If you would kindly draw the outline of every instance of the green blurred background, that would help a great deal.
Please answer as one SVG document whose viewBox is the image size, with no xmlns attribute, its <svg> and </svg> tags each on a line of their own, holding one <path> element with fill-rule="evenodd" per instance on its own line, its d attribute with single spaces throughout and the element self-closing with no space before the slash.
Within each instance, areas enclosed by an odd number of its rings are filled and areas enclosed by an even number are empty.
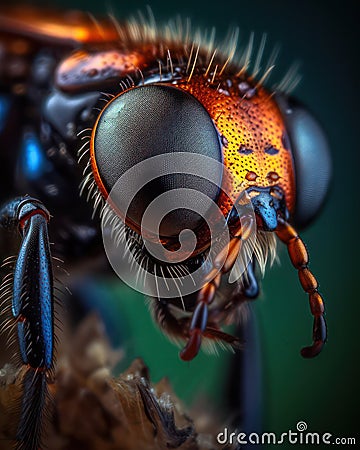
<svg viewBox="0 0 360 450">
<path fill-rule="evenodd" d="M 87 0 L 56 0 L 52 2 L 26 2 L 84 9 L 96 13 L 105 13 L 112 7 L 121 21 L 149 4 L 159 22 L 178 15 L 191 18 L 194 24 L 206 27 L 216 26 L 219 40 L 225 35 L 229 25 L 239 25 L 241 32 L 240 37 L 245 42 L 251 31 L 255 31 L 259 40 L 262 32 L 268 33 L 268 46 L 281 43 L 281 51 L 273 81 L 280 78 L 295 60 L 302 61 L 301 72 L 304 78 L 293 93 L 313 111 L 323 124 L 330 141 L 334 164 L 334 173 L 328 202 L 316 222 L 302 234 L 310 252 L 311 267 L 321 283 L 321 291 L 325 297 L 329 336 L 328 342 L 322 354 L 314 360 L 303 360 L 299 354 L 299 349 L 310 342 L 311 319 L 306 295 L 301 291 L 296 271 L 291 267 L 286 250 L 279 246 L 281 264 L 268 270 L 262 284 L 262 295 L 253 305 L 259 331 L 264 384 L 264 430 L 280 433 L 294 428 L 299 420 L 307 422 L 309 431 L 328 432 L 340 437 L 359 437 L 359 352 L 357 347 L 359 336 L 360 297 L 357 286 L 359 245 L 358 241 L 359 225 L 357 182 L 359 178 L 359 145 L 355 135 L 358 125 L 354 122 L 358 103 L 358 21 L 356 17 L 356 2 L 303 1 L 299 2 L 254 0 L 250 1 L 184 1 L 178 2 L 146 1 L 130 2 L 121 1 L 103 2 Z M 105 312 L 114 323 L 120 324 L 123 336 L 127 335 L 125 366 L 134 356 L 140 355 L 150 367 L 153 380 L 168 375 L 178 395 L 190 403 L 198 392 L 208 392 L 215 402 L 220 402 L 225 381 L 228 353 L 219 357 L 202 355 L 194 361 L 186 364 L 179 361 L 177 348 L 170 344 L 152 324 L 142 298 L 117 283 L 106 280 L 96 286 Z M 116 303 L 112 305 L 110 310 L 111 299 L 116 299 Z"/>
</svg>

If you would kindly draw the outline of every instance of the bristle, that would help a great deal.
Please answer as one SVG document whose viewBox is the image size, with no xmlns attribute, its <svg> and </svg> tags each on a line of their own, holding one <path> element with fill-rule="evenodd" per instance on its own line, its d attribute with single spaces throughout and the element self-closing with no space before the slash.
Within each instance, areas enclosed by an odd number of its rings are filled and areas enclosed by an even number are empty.
<svg viewBox="0 0 360 450">
<path fill-rule="evenodd" d="M 16 256 L 10 256 L 4 260 L 2 267 L 4 267 L 9 271 L 3 278 L 0 288 L 0 310 L 1 326 L 0 333 L 5 336 L 5 344 L 9 353 L 14 356 L 11 357 L 12 363 L 19 367 L 21 363 L 17 342 L 17 323 L 12 313 L 12 298 L 13 294 L 14 268 Z"/>
<path fill-rule="evenodd" d="M 220 77 L 224 71 L 226 67 L 233 59 L 236 53 L 238 46 L 239 28 L 234 28 L 236 29 L 231 30 L 227 39 L 225 39 L 226 47 L 225 46 L 223 53 L 228 56 L 227 57 L 219 73 Z"/>
<path fill-rule="evenodd" d="M 255 79 L 258 75 L 261 69 L 261 64 L 265 48 L 267 37 L 268 36 L 264 33 L 262 36 L 259 46 L 254 65 L 252 73 L 251 78 Z"/>
<path fill-rule="evenodd" d="M 212 27 L 210 35 L 210 37 L 205 39 L 205 40 L 207 43 L 208 50 L 207 51 L 207 58 L 209 59 L 214 53 L 216 49 L 214 49 L 215 45 L 216 29 L 215 27 Z"/>
<path fill-rule="evenodd" d="M 120 42 L 124 40 L 125 38 L 125 36 L 123 28 L 119 22 L 116 18 L 114 14 L 112 12 L 108 14 L 108 16 L 114 27 L 118 35 Z"/>
<path fill-rule="evenodd" d="M 237 76 L 242 76 L 248 69 L 251 63 L 251 58 L 253 50 L 254 36 L 254 35 L 253 31 L 250 35 L 247 47 L 246 47 L 241 56 L 239 63 L 240 69 L 236 75 Z"/>
<path fill-rule="evenodd" d="M 169 70 L 168 65 L 169 63 L 170 67 L 170 71 L 173 78 L 174 75 L 174 73 L 173 62 L 171 56 L 170 50 L 168 48 L 167 53 L 167 70 Z"/>
<path fill-rule="evenodd" d="M 294 90 L 300 81 L 301 80 L 301 76 L 298 72 L 300 66 L 300 62 L 294 62 L 289 69 L 281 81 L 273 87 L 274 91 L 281 92 L 282 92 L 288 95 Z"/>
<path fill-rule="evenodd" d="M 103 28 L 102 25 L 96 18 L 92 13 L 88 12 L 87 13 L 91 20 L 94 24 L 96 28 L 96 29 L 103 40 L 105 43 L 106 41 L 106 33 Z"/>
<path fill-rule="evenodd" d="M 216 340 L 212 339 L 204 338 L 202 342 L 201 349 L 204 353 L 219 356 L 219 349 L 227 351 L 234 353 L 234 349 L 232 345 L 224 342 L 220 340 Z"/>
<path fill-rule="evenodd" d="M 197 47 L 194 59 L 190 73 L 187 80 L 189 83 L 193 75 L 196 66 L 197 60 L 198 62 L 198 58 L 200 47 L 200 43 Z"/>
<path fill-rule="evenodd" d="M 267 78 L 269 78 L 270 75 L 275 66 L 276 65 L 272 65 L 265 71 L 263 75 L 257 83 L 255 87 L 257 89 L 261 86 L 263 85 Z"/>
<path fill-rule="evenodd" d="M 87 132 L 91 132 L 92 130 L 92 128 L 86 128 L 77 133 L 77 135 L 78 137 L 82 135 L 83 133 Z"/>
<path fill-rule="evenodd" d="M 43 422 L 45 418 L 44 411 L 47 395 L 47 387 L 46 372 L 42 370 L 40 371 L 29 368 L 25 374 L 23 380 L 23 394 L 21 402 L 21 410 L 17 435 L 17 439 L 16 450 L 38 450 L 41 443 L 41 431 L 43 428 Z"/>
<path fill-rule="evenodd" d="M 259 265 L 260 271 L 263 276 L 264 274 L 267 261 L 270 260 L 270 265 L 272 265 L 276 257 L 276 250 L 277 244 L 276 237 L 274 233 L 261 231 L 258 230 L 257 234 L 257 238 L 256 245 L 254 251 L 255 256 Z"/>
</svg>

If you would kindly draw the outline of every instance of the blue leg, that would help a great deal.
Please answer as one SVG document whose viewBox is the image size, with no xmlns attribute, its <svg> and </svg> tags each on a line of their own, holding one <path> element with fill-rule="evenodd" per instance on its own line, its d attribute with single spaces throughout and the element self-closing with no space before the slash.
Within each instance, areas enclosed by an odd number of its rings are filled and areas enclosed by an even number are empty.
<svg viewBox="0 0 360 450">
<path fill-rule="evenodd" d="M 17 436 L 17 449 L 33 450 L 38 449 L 40 441 L 47 387 L 46 377 L 53 363 L 54 327 L 54 313 L 53 274 L 48 232 L 49 213 L 41 202 L 31 197 L 19 197 L 7 203 L 0 208 L 0 226 L 5 229 L 18 229 L 21 236 L 21 243 L 19 252 L 15 261 L 12 279 L 6 281 L 12 300 L 12 315 L 16 323 L 20 354 L 22 362 L 28 368 L 23 380 L 23 393 L 20 418 Z"/>
<path fill-rule="evenodd" d="M 243 310 L 243 316 L 236 327 L 235 335 L 243 345 L 232 356 L 227 384 L 226 395 L 227 400 L 226 406 L 232 419 L 231 424 L 231 431 L 244 432 L 248 437 L 252 432 L 260 434 L 263 430 L 264 399 L 263 370 L 261 344 L 255 316 L 253 312 L 251 300 L 255 299 L 259 294 L 259 287 L 255 271 L 255 264 L 254 259 L 247 267 L 246 276 L 243 276 L 242 283 L 238 285 L 239 289 L 234 292 L 232 300 Z M 265 447 L 257 444 L 236 444 L 235 450 L 257 450 Z"/>
</svg>

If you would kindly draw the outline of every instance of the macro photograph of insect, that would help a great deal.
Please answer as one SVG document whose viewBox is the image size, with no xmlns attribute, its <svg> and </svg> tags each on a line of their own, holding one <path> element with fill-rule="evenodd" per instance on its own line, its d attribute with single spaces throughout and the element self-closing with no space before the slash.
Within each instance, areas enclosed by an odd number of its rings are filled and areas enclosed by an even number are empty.
<svg viewBox="0 0 360 450">
<path fill-rule="evenodd" d="M 358 250 L 356 181 L 359 161 L 355 131 L 357 29 L 355 1 L 333 2 L 240 1 L 214 2 L 102 2 L 75 0 L 0 2 L 0 393 L 0 448 L 29 450 L 236 449 L 339 445 L 348 449 L 358 442 L 359 364 L 357 354 L 359 304 L 356 283 Z"/>
</svg>

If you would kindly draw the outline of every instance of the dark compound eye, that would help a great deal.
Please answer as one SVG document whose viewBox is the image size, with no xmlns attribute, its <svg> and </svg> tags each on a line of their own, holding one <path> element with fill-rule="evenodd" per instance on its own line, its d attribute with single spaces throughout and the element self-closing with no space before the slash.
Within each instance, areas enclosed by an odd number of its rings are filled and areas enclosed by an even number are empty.
<svg viewBox="0 0 360 450">
<path fill-rule="evenodd" d="M 212 120 L 203 105 L 190 94 L 176 87 L 160 84 L 153 84 L 134 88 L 121 94 L 111 101 L 103 110 L 94 129 L 91 145 L 93 169 L 96 181 L 105 196 L 109 193 L 121 176 L 129 169 L 148 158 L 165 153 L 180 152 L 201 154 L 222 162 L 220 138 Z M 203 178 L 185 173 L 176 173 L 160 177 L 149 183 L 137 193 L 127 213 L 127 220 L 136 227 L 139 227 L 143 213 L 151 202 L 160 195 L 172 189 L 185 188 L 194 189 L 203 193 L 209 198 L 216 201 L 219 190 L 218 186 Z M 194 230 L 201 224 L 201 217 L 195 212 L 184 209 L 178 209 L 169 213 L 161 223 L 160 232 L 161 236 L 176 236 L 182 230 L 186 228 Z M 216 180 L 221 174 L 214 174 Z M 193 163 L 189 158 L 189 165 Z"/>
<path fill-rule="evenodd" d="M 296 201 L 294 217 L 295 224 L 299 227 L 304 227 L 317 215 L 326 197 L 331 176 L 331 161 L 329 147 L 326 137 L 321 127 L 315 118 L 308 112 L 306 108 L 294 99 L 285 97 L 280 95 L 276 97 L 277 102 L 283 115 L 290 142 L 290 145 L 294 160 L 296 185 Z"/>
</svg>

